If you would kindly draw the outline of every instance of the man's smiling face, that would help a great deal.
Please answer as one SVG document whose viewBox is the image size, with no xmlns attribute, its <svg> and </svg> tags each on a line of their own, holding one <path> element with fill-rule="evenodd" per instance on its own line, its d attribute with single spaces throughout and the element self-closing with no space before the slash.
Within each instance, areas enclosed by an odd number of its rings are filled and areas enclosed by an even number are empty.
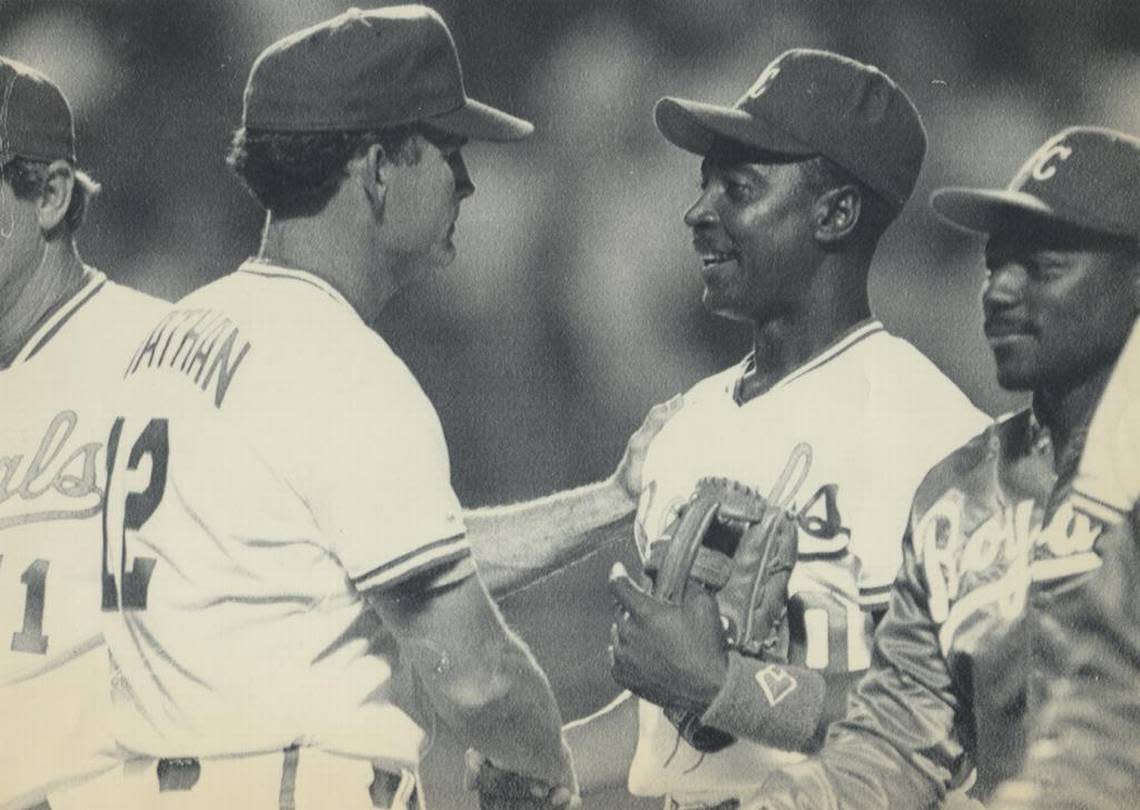
<svg viewBox="0 0 1140 810">
<path fill-rule="evenodd" d="M 768 155 L 728 142 L 715 142 L 702 162 L 700 196 L 683 217 L 693 234 L 693 245 L 702 263 L 701 271 L 705 286 L 702 301 L 710 311 L 731 318 L 758 322 L 774 317 L 800 301 L 810 279 L 811 260 L 817 249 L 813 213 L 814 194 L 805 181 L 802 157 L 793 162 L 781 156 Z"/>
</svg>

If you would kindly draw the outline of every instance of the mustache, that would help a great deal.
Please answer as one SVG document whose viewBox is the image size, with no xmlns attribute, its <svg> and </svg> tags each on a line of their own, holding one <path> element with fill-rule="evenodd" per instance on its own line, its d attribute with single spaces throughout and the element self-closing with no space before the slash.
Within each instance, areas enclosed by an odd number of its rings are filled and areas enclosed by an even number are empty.
<svg viewBox="0 0 1140 810">
<path fill-rule="evenodd" d="M 1036 335 L 1038 330 L 1032 322 L 1023 319 L 998 316 L 984 318 L 983 330 L 986 337 L 1001 337 L 1017 335 Z"/>
</svg>

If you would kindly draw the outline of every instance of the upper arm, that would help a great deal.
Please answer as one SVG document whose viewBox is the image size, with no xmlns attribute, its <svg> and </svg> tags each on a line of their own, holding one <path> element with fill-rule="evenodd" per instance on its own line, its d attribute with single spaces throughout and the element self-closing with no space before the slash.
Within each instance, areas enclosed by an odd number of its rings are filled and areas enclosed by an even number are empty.
<svg viewBox="0 0 1140 810">
<path fill-rule="evenodd" d="M 450 483 L 450 463 L 442 429 L 432 406 L 414 379 L 396 358 L 374 351 L 365 371 L 372 376 L 365 380 L 347 378 L 327 396 L 338 404 L 335 414 L 326 409 L 309 415 L 310 431 L 304 436 L 282 437 L 303 447 L 303 463 L 293 467 L 322 542 L 337 559 L 358 591 L 390 586 L 413 579 L 427 571 L 470 555 L 461 509 Z M 341 389 L 351 383 L 358 388 L 351 396 Z"/>
</svg>

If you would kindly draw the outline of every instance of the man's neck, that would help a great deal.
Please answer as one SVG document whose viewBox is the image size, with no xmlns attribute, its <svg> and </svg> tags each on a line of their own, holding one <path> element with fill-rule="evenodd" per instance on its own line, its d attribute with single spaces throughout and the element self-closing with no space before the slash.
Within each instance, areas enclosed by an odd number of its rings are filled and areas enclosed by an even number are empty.
<svg viewBox="0 0 1140 810">
<path fill-rule="evenodd" d="M 47 244 L 37 265 L 0 313 L 0 368 L 7 368 L 47 317 L 77 292 L 84 284 L 84 268 L 70 241 L 65 239 Z"/>
<path fill-rule="evenodd" d="M 1033 393 L 1033 410 L 1041 424 L 1048 428 L 1052 437 L 1055 467 L 1059 469 L 1067 464 L 1066 459 L 1074 453 L 1079 453 L 1088 425 L 1113 368 L 1113 363 L 1108 363 L 1086 376 L 1077 384 L 1063 388 L 1038 390 Z"/>
<path fill-rule="evenodd" d="M 823 267 L 817 275 L 803 307 L 754 323 L 754 366 L 757 385 L 768 387 L 824 350 L 859 323 L 871 317 L 866 288 L 866 268 Z"/>
<path fill-rule="evenodd" d="M 370 253 L 368 245 L 330 228 L 326 217 L 296 218 L 275 221 L 271 215 L 267 220 L 257 260 L 272 264 L 307 271 L 325 280 L 340 292 L 366 322 L 373 322 L 398 288 L 395 280 Z"/>
</svg>

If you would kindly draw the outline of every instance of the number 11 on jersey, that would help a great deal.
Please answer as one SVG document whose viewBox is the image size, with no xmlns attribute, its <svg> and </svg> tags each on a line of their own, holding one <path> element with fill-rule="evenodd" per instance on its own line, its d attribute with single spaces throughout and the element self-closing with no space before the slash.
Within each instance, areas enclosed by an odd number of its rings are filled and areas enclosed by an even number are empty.
<svg viewBox="0 0 1140 810">
<path fill-rule="evenodd" d="M 113 424 L 107 445 L 107 479 L 103 521 L 102 610 L 130 609 L 141 610 L 146 609 L 149 584 L 156 562 L 155 558 L 129 555 L 128 536 L 142 528 L 157 508 L 165 491 L 169 446 L 167 419 L 151 419 L 126 450 L 129 439 L 125 434 L 125 419 L 119 416 Z"/>
</svg>

